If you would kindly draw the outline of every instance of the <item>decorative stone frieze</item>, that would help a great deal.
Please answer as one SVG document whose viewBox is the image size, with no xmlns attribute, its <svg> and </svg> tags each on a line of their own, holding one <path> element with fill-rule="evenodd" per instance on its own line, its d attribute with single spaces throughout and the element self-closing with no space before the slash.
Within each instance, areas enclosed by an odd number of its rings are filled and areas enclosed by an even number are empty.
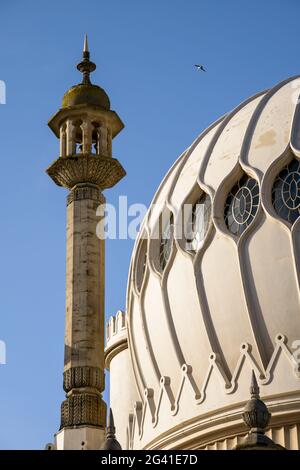
<svg viewBox="0 0 300 470">
<path fill-rule="evenodd" d="M 100 368 L 84 366 L 85 367 L 72 367 L 66 370 L 63 375 L 63 387 L 66 393 L 75 388 L 90 387 L 94 388 L 100 391 L 104 391 L 104 376 L 103 372 Z"/>
<path fill-rule="evenodd" d="M 80 184 L 76 186 L 69 192 L 69 193 L 67 197 L 67 205 L 74 201 L 89 199 L 99 202 L 99 204 L 104 204 L 105 202 L 105 198 L 98 187 L 96 186 L 91 185 L 87 184 Z"/>
<path fill-rule="evenodd" d="M 66 400 L 62 402 L 61 409 L 61 424 L 60 429 L 72 426 L 103 426 L 106 420 L 106 405 L 100 394 L 84 393 L 75 394 L 69 396 Z"/>
</svg>

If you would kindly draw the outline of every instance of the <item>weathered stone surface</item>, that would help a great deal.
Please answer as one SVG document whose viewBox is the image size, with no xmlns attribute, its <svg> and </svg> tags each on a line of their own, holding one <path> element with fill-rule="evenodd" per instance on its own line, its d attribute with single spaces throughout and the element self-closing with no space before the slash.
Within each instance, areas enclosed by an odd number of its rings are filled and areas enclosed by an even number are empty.
<svg viewBox="0 0 300 470">
<path fill-rule="evenodd" d="M 101 391 L 104 389 L 104 374 L 101 368 L 84 366 L 85 367 L 72 367 L 68 369 L 64 372 L 63 389 L 64 387 L 65 392 L 68 392 L 75 388 L 90 387 L 94 388 Z"/>
<path fill-rule="evenodd" d="M 99 220 L 96 215 L 96 211 L 99 205 L 104 203 L 105 199 L 100 190 L 96 186 L 82 184 L 75 187 L 68 196 L 67 203 L 67 269 L 66 292 L 65 366 L 64 371 L 64 389 L 67 393 L 67 399 L 63 402 L 61 410 L 61 427 L 88 425 L 105 427 L 105 405 L 100 396 L 105 387 L 104 372 L 104 250 L 104 240 L 97 237 L 96 227 Z"/>
<path fill-rule="evenodd" d="M 106 405 L 99 394 L 85 393 L 80 393 L 72 395 L 62 402 L 61 409 L 61 428 L 72 426 L 79 426 L 84 425 L 105 427 L 106 411 Z"/>
<path fill-rule="evenodd" d="M 74 188 L 70 191 L 67 197 L 67 205 L 74 201 L 80 200 L 89 199 L 96 201 L 100 204 L 100 203 L 104 204 L 105 202 L 105 198 L 98 187 L 94 185 L 84 184 L 79 184 Z"/>
<path fill-rule="evenodd" d="M 67 205 L 67 268 L 66 291 L 66 322 L 65 345 L 65 371 L 71 367 L 96 367 L 104 371 L 104 328 L 103 324 L 104 320 L 104 240 L 100 240 L 96 234 L 96 227 L 99 220 L 95 214 L 100 202 L 91 198 L 85 199 L 75 199 Z"/>
<path fill-rule="evenodd" d="M 63 428 L 56 433 L 55 438 L 55 450 L 96 450 L 100 449 L 103 445 L 105 437 L 105 432 L 102 427 L 90 426 L 82 425 L 84 426 L 71 427 L 67 427 Z"/>
</svg>

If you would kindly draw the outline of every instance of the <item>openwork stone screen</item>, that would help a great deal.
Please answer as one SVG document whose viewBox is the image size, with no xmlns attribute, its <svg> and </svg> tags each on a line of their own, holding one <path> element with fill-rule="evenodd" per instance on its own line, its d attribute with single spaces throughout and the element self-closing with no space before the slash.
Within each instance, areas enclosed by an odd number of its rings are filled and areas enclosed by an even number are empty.
<svg viewBox="0 0 300 470">
<path fill-rule="evenodd" d="M 232 189 L 228 195 L 226 200 L 224 213 L 226 225 L 230 232 L 238 236 L 247 228 L 254 218 L 258 208 L 259 200 L 259 187 L 257 181 L 253 178 L 244 175 Z"/>
</svg>

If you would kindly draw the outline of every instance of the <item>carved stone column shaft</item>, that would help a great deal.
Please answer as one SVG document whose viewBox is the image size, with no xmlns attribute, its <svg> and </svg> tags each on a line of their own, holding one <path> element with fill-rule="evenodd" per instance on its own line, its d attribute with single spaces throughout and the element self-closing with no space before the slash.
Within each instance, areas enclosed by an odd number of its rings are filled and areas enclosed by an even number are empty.
<svg viewBox="0 0 300 470">
<path fill-rule="evenodd" d="M 67 201 L 67 244 L 66 277 L 66 319 L 65 342 L 64 379 L 64 389 L 67 393 L 67 398 L 62 404 L 61 427 L 82 425 L 105 426 L 105 406 L 101 394 L 104 388 L 104 241 L 97 238 L 96 229 L 98 221 L 96 211 L 99 205 L 105 203 L 105 199 L 98 187 L 85 183 L 76 185 L 70 192 Z"/>
<path fill-rule="evenodd" d="M 67 120 L 66 133 L 67 138 L 66 147 L 66 153 L 67 155 L 71 155 L 75 153 L 75 146 L 76 146 L 74 133 L 75 129 L 75 128 L 71 120 Z"/>
<path fill-rule="evenodd" d="M 88 154 L 92 152 L 92 127 L 91 123 L 87 120 L 86 120 L 82 123 L 81 127 L 82 131 L 82 145 L 83 153 L 87 153 Z"/>
</svg>

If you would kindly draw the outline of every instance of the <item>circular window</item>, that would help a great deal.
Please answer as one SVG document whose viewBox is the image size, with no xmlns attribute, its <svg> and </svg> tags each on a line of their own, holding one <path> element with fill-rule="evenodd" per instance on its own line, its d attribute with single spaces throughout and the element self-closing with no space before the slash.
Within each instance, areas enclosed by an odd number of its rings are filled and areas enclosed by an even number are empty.
<svg viewBox="0 0 300 470">
<path fill-rule="evenodd" d="M 168 221 L 163 230 L 162 233 L 160 241 L 159 261 L 160 263 L 161 269 L 164 270 L 171 253 L 172 246 L 174 234 L 174 226 L 173 215 L 171 214 Z"/>
<path fill-rule="evenodd" d="M 257 211 L 259 202 L 259 187 L 257 181 L 253 178 L 244 175 L 228 194 L 225 205 L 225 222 L 228 229 L 235 235 L 240 235 L 249 225 L 252 221 Z"/>
<path fill-rule="evenodd" d="M 280 172 L 275 180 L 272 190 L 272 203 L 277 214 L 282 218 L 293 224 L 299 216 L 300 212 L 300 162 L 295 159 Z"/>
<path fill-rule="evenodd" d="M 192 208 L 191 229 L 191 234 L 188 238 L 188 249 L 190 250 L 197 251 L 201 245 L 202 241 L 203 241 L 208 230 L 211 218 L 211 200 L 209 194 L 203 193 L 199 199 L 195 203 Z"/>
</svg>

